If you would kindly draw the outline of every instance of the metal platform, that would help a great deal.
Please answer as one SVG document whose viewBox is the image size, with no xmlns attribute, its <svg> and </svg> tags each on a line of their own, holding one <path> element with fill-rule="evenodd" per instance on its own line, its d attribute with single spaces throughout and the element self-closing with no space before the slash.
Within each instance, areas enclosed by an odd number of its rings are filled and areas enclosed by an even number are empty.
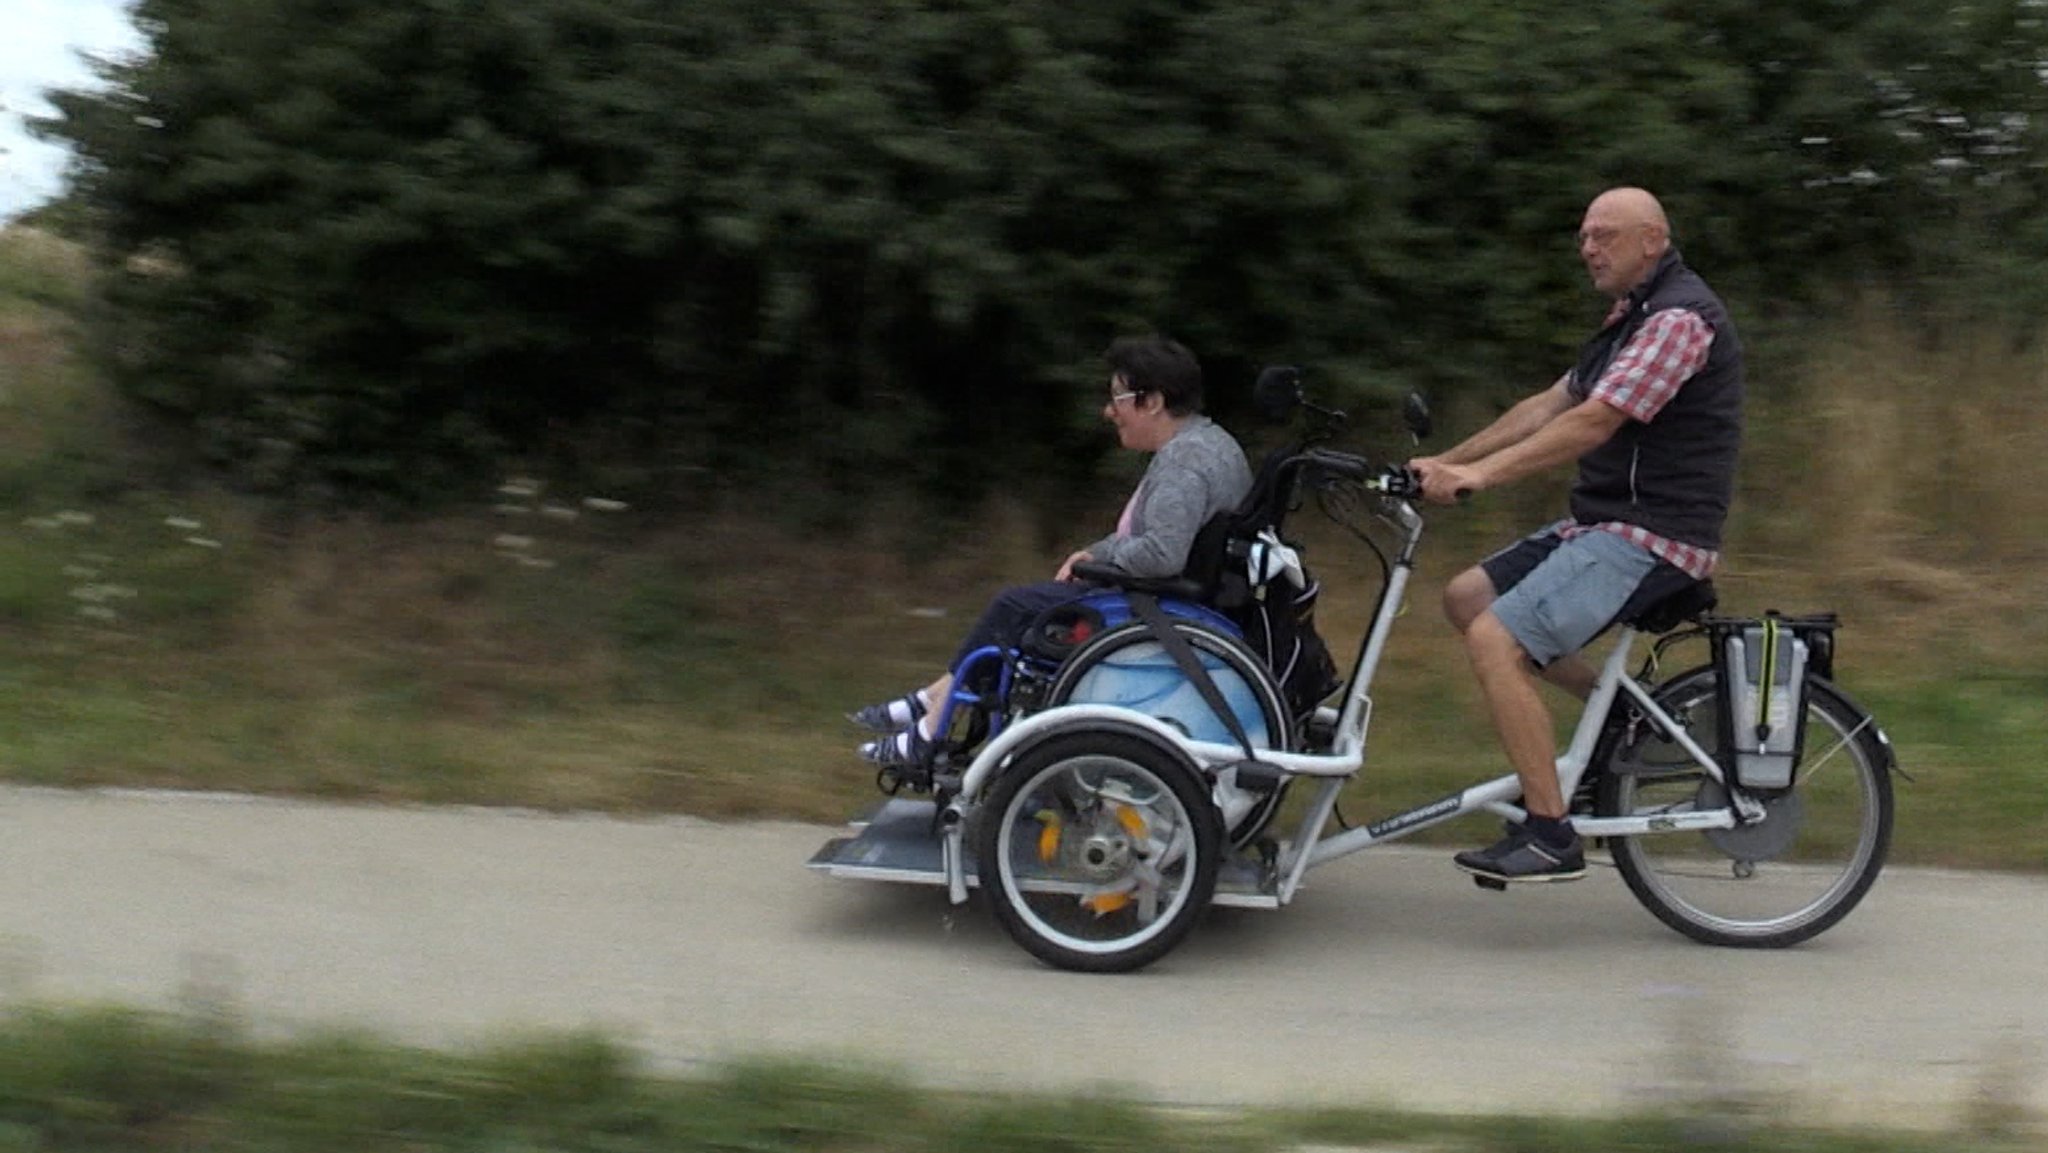
<svg viewBox="0 0 2048 1153">
<path fill-rule="evenodd" d="M 934 822 L 936 806 L 930 799 L 896 798 L 886 800 L 870 814 L 849 823 L 847 834 L 827 841 L 807 863 L 807 867 L 835 877 L 938 886 L 945 885 L 941 843 Z M 1220 868 L 1213 905 L 1258 908 L 1276 908 L 1280 905 L 1270 886 L 1262 882 L 1262 870 L 1257 859 L 1242 855 L 1226 859 Z M 970 852 L 963 868 L 968 886 L 979 887 L 975 859 Z"/>
<path fill-rule="evenodd" d="M 934 823 L 936 805 L 930 799 L 889 798 L 866 817 L 849 822 L 847 835 L 828 840 L 806 865 L 835 877 L 919 884 L 944 885 L 942 848 Z M 977 886 L 974 860 L 966 861 L 967 884 Z"/>
</svg>

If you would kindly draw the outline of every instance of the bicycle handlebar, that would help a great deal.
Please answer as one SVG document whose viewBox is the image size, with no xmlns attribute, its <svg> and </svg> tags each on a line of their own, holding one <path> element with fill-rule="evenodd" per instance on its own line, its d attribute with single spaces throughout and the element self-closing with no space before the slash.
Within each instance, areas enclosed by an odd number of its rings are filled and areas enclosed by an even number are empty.
<svg viewBox="0 0 2048 1153">
<path fill-rule="evenodd" d="M 1415 470 L 1405 465 L 1376 466 L 1363 456 L 1327 449 L 1308 449 L 1299 456 L 1302 466 L 1313 474 L 1358 483 L 1368 491 L 1386 496 L 1405 499 L 1419 497 L 1422 492 L 1421 477 Z"/>
<path fill-rule="evenodd" d="M 1309 449 L 1300 455 L 1306 467 L 1324 474 L 1348 480 L 1359 481 L 1369 480 L 1375 470 L 1365 457 L 1330 449 Z"/>
</svg>

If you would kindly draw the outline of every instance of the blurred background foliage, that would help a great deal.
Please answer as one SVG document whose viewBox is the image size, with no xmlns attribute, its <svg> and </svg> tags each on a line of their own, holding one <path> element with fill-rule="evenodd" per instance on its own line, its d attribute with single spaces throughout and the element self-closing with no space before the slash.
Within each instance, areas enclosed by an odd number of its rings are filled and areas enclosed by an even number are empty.
<svg viewBox="0 0 2048 1153">
<path fill-rule="evenodd" d="M 171 433 L 158 439 L 246 487 L 321 506 L 427 502 L 476 491 L 511 461 L 650 505 L 799 504 L 816 521 L 844 521 L 888 495 L 964 511 L 993 486 L 1054 508 L 1087 482 L 1098 454 L 1099 351 L 1118 333 L 1161 329 L 1204 356 L 1219 416 L 1241 415 L 1258 364 L 1303 361 L 1352 404 L 1412 387 L 1478 411 L 1545 384 L 1601 314 L 1569 241 L 1586 200 L 1606 185 L 1641 183 L 1664 197 L 1687 257 L 1725 293 L 1760 360 L 1787 354 L 1816 315 L 1877 288 L 1928 342 L 1951 320 L 2038 316 L 2044 299 L 2048 24 L 2029 1 L 1867 0 L 1786 5 L 1473 0 L 1453 6 L 1368 1 L 1000 0 L 407 0 L 138 0 L 146 53 L 98 65 L 105 88 L 60 93 L 37 131 L 75 147 L 71 193 L 40 221 L 89 243 L 103 272 L 90 341 L 115 385 Z"/>
</svg>

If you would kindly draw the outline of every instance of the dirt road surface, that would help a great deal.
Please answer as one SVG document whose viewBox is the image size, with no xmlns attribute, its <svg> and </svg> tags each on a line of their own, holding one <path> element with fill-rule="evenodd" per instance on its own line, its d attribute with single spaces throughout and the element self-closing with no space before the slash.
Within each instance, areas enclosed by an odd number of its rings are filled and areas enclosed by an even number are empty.
<svg viewBox="0 0 2048 1153">
<path fill-rule="evenodd" d="M 663 1071 L 777 1053 L 882 1063 L 926 1084 L 1042 1089 L 1109 1088 L 1172 1104 L 1386 1104 L 1455 1111 L 1609 1111 L 1729 1086 L 1774 1097 L 1817 1119 L 1943 1125 L 1984 1085 L 1999 1083 L 2048 1111 L 2048 879 L 1892 868 L 1848 921 L 1799 949 L 1760 954 L 1698 947 L 1655 922 L 1604 867 L 1583 883 L 1494 896 L 1475 889 L 1438 850 L 1380 849 L 1318 869 L 1295 904 L 1279 912 L 1216 910 L 1180 952 L 1125 978 L 1069 975 L 1039 966 L 998 931 L 979 899 L 956 912 L 936 889 L 833 880 L 802 868 L 831 830 L 812 826 L 350 806 L 194 795 L 0 789 L 0 998 L 161 1006 L 225 997 L 264 1036 L 338 1024 L 427 1045 L 470 1045 L 526 1030 L 612 1029 Z"/>
</svg>

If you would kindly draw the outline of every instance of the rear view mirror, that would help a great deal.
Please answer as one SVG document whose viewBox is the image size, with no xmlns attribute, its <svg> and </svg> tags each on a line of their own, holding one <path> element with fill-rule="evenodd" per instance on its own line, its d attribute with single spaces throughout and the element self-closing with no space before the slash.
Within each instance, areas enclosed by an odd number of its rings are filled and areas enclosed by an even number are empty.
<svg viewBox="0 0 2048 1153">
<path fill-rule="evenodd" d="M 1418 443 L 1428 438 L 1433 430 L 1433 420 L 1428 404 L 1419 392 L 1411 392 L 1405 398 L 1403 414 L 1404 423 Z"/>
<path fill-rule="evenodd" d="M 1255 382 L 1253 403 L 1260 414 L 1267 419 L 1275 422 L 1287 420 L 1303 402 L 1301 383 L 1302 372 L 1297 366 L 1269 366 L 1261 371 Z"/>
</svg>

